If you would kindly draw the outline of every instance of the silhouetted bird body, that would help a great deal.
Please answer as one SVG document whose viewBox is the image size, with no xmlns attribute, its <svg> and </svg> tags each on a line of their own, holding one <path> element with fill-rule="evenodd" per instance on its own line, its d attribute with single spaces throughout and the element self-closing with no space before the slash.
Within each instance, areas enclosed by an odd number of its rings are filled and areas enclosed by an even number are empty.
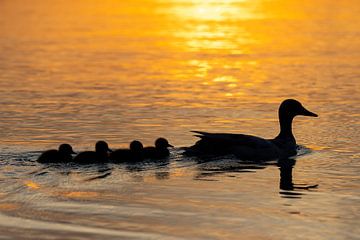
<svg viewBox="0 0 360 240">
<path fill-rule="evenodd" d="M 85 151 L 78 154 L 74 159 L 74 161 L 81 164 L 94 163 L 98 163 L 105 162 L 107 161 L 109 156 L 109 152 L 111 152 L 111 149 L 109 149 L 108 144 L 104 141 L 99 141 L 96 143 L 95 150 L 96 151 Z"/>
<path fill-rule="evenodd" d="M 45 151 L 45 152 L 40 155 L 37 161 L 41 163 L 49 163 L 64 162 L 68 162 L 72 161 L 72 154 L 76 154 L 75 153 L 72 148 L 71 145 L 67 144 L 61 144 L 58 150 L 53 149 Z"/>
<path fill-rule="evenodd" d="M 292 122 L 294 117 L 298 115 L 317 117 L 317 115 L 309 111 L 302 106 L 300 102 L 292 99 L 287 99 L 280 104 L 279 111 L 280 133 L 275 139 L 266 139 L 259 137 L 242 134 L 210 133 L 198 131 L 191 131 L 197 133 L 197 137 L 202 138 L 196 144 L 190 147 L 186 148 L 184 154 L 190 156 L 199 156 L 220 155 L 235 154 L 239 159 L 254 160 L 267 160 L 272 159 L 285 158 L 296 155 L 296 141 L 292 132 Z"/>
<path fill-rule="evenodd" d="M 143 151 L 144 153 L 144 158 L 155 159 L 159 159 L 168 157 L 170 153 L 168 149 L 168 147 L 172 147 L 174 146 L 170 145 L 168 141 L 164 138 L 158 138 L 155 142 L 155 147 L 145 147 Z"/>
<path fill-rule="evenodd" d="M 130 148 L 128 149 L 118 149 L 114 151 L 110 154 L 110 160 L 114 161 L 115 162 L 139 161 L 143 160 L 143 144 L 139 141 L 135 140 L 130 143 Z"/>
</svg>

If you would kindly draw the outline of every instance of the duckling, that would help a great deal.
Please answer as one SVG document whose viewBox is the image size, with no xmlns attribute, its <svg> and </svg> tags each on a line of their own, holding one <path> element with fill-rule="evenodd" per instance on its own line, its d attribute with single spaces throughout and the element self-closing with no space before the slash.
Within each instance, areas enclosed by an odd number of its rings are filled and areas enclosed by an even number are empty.
<svg viewBox="0 0 360 240">
<path fill-rule="evenodd" d="M 157 138 L 155 142 L 155 147 L 145 147 L 143 151 L 144 153 L 144 158 L 157 159 L 168 157 L 170 153 L 168 149 L 168 147 L 174 147 L 170 144 L 169 144 L 168 140 L 164 138 Z"/>
<path fill-rule="evenodd" d="M 59 150 L 54 149 L 48 150 L 42 153 L 37 160 L 38 162 L 43 163 L 50 163 L 55 162 L 53 163 L 62 162 L 68 162 L 72 161 L 72 154 L 76 154 L 75 153 L 73 150 L 71 145 L 67 144 L 61 144 L 58 149 Z"/>
<path fill-rule="evenodd" d="M 110 160 L 118 162 L 125 161 L 139 161 L 143 159 L 143 145 L 140 141 L 136 140 L 135 140 L 130 143 L 129 149 L 120 149 L 113 151 L 110 155 Z"/>
<path fill-rule="evenodd" d="M 108 144 L 104 141 L 98 141 L 95 146 L 95 151 L 87 151 L 79 153 L 74 159 L 75 162 L 80 163 L 85 163 L 83 164 L 90 163 L 98 163 L 107 161 L 109 156 L 109 152 L 113 152 L 111 151 L 113 150 L 109 149 Z"/>
<path fill-rule="evenodd" d="M 197 137 L 201 138 L 195 145 L 185 148 L 184 154 L 190 156 L 220 155 L 235 154 L 239 159 L 254 160 L 266 160 L 287 158 L 297 154 L 296 147 L 297 149 L 296 141 L 292 131 L 292 122 L 295 116 L 302 115 L 304 116 L 317 117 L 318 115 L 304 108 L 299 101 L 292 99 L 287 99 L 282 102 L 278 112 L 280 127 L 280 133 L 273 139 L 266 139 L 254 136 L 242 134 L 216 133 L 211 133 L 199 131 L 193 131 Z"/>
</svg>

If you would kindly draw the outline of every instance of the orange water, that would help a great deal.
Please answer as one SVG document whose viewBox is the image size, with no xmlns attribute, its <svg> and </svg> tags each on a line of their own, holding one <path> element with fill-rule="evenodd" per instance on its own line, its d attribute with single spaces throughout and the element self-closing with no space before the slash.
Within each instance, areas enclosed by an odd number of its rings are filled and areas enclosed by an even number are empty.
<svg viewBox="0 0 360 240">
<path fill-rule="evenodd" d="M 76 0 L 33 1 L 1 0 L 0 5 L 0 230 L 3 237 L 43 239 L 56 236 L 71 239 L 104 238 L 169 239 L 173 238 L 236 239 L 357 239 L 360 233 L 358 226 L 360 205 L 359 152 L 360 80 L 360 3 L 355 0 L 338 1 L 326 0 L 307 1 L 263 0 L 135 0 L 131 1 L 99 0 Z M 184 158 L 178 148 L 174 150 L 168 162 L 139 164 L 134 166 L 113 165 L 99 166 L 44 166 L 34 162 L 40 150 L 57 147 L 62 142 L 71 143 L 77 151 L 93 148 L 95 140 L 104 139 L 114 148 L 127 146 L 131 140 L 138 139 L 149 145 L 157 136 L 164 136 L 175 146 L 188 146 L 196 141 L 189 130 L 246 133 L 270 138 L 278 134 L 277 107 L 284 98 L 297 98 L 310 110 L 321 115 L 318 119 L 299 117 L 293 125 L 298 143 L 312 149 L 312 153 L 299 157 L 293 170 L 293 183 L 308 185 L 320 184 L 316 189 L 279 190 L 279 168 L 275 165 L 244 165 L 233 159 L 221 159 L 206 163 Z"/>
</svg>

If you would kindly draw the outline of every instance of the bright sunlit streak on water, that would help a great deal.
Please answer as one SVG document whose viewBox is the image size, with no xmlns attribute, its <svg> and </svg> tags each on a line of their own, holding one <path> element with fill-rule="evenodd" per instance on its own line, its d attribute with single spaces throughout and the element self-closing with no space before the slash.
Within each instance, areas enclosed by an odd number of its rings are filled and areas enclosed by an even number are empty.
<svg viewBox="0 0 360 240">
<path fill-rule="evenodd" d="M 251 1 L 241 1 L 237 0 L 221 1 L 213 1 L 169 1 L 174 3 L 175 7 L 171 10 L 179 17 L 191 21 L 202 21 L 206 20 L 211 21 L 221 21 L 241 19 L 252 19 L 258 17 L 254 12 L 245 5 L 247 3 L 251 3 Z M 177 5 L 176 3 L 182 3 Z"/>
</svg>

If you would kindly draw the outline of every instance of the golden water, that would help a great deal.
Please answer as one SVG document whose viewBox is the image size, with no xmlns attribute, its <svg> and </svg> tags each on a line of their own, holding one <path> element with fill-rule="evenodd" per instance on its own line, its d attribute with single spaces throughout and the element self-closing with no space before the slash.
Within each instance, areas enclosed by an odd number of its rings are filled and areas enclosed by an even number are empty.
<svg viewBox="0 0 360 240">
<path fill-rule="evenodd" d="M 43 1 L 0 0 L 0 236 L 6 238 L 32 238 L 36 239 L 61 238 L 77 239 L 100 238 L 170 239 L 174 238 L 231 239 L 357 239 L 359 235 L 360 185 L 359 173 L 360 59 L 360 3 L 356 0 L 337 1 L 327 0 L 303 1 L 267 0 L 135 0 L 131 1 L 99 0 L 65 0 Z M 318 119 L 299 117 L 293 125 L 298 143 L 312 149 L 312 153 L 298 157 L 293 172 L 293 184 L 320 185 L 315 189 L 280 190 L 280 169 L 273 163 L 266 165 L 245 165 L 233 159 L 221 159 L 204 163 L 182 157 L 178 148 L 174 149 L 168 162 L 138 164 L 130 166 L 119 165 L 93 166 L 44 166 L 35 162 L 40 150 L 54 147 L 63 142 L 71 143 L 77 151 L 93 148 L 95 141 L 103 138 L 114 148 L 127 146 L 132 139 L 139 139 L 147 145 L 159 136 L 164 136 L 176 147 L 192 145 L 196 140 L 189 131 L 197 130 L 254 134 L 269 138 L 274 137 L 278 132 L 277 111 L 279 103 L 286 98 L 297 98 L 310 110 L 321 115 Z"/>
</svg>

